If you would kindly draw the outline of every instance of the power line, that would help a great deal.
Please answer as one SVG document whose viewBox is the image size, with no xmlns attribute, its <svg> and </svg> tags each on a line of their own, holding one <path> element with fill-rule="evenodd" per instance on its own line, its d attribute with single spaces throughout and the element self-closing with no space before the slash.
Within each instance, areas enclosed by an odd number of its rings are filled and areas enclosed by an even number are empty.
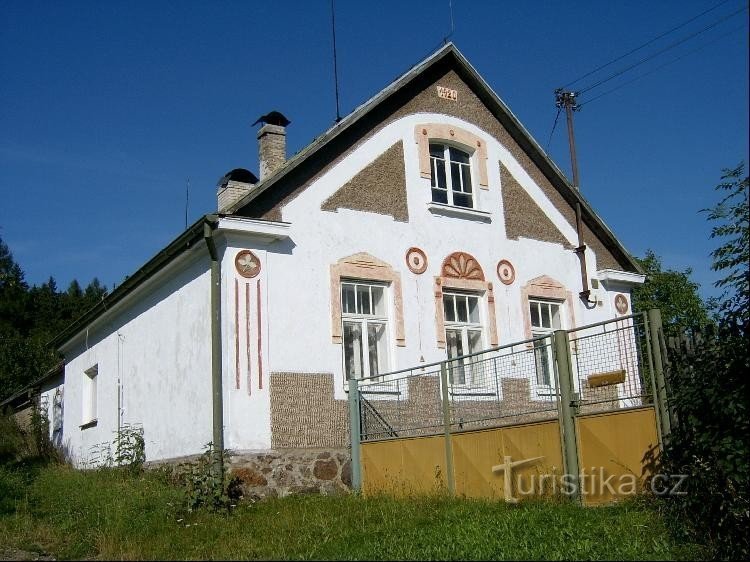
<svg viewBox="0 0 750 562">
<path fill-rule="evenodd" d="M 744 26 L 740 26 L 700 46 L 653 69 L 640 75 L 617 86 L 581 103 L 580 106 L 582 107 L 600 98 L 616 91 L 638 80 L 656 72 L 667 66 L 679 61 L 695 53 L 700 51 L 738 31 L 742 31 L 746 28 Z"/>
<path fill-rule="evenodd" d="M 657 36 L 624 54 L 592 70 L 563 86 L 564 89 L 597 72 L 619 61 L 679 29 L 712 11 L 729 1 L 730 0 L 723 0 L 712 7 L 689 19 L 675 27 Z"/>
<path fill-rule="evenodd" d="M 681 39 L 648 56 L 622 69 L 595 83 L 580 90 L 578 93 L 582 94 L 607 82 L 642 64 L 671 49 L 676 47 L 697 36 L 717 26 L 730 18 L 735 16 L 747 9 L 744 5 L 742 8 L 723 17 L 709 25 L 688 36 Z"/>
<path fill-rule="evenodd" d="M 558 121 L 562 108 L 563 107 L 559 106 L 554 120 L 553 126 L 550 133 L 547 145 L 546 146 L 545 152 L 549 154 L 549 147 L 551 143 L 552 137 L 557 125 Z"/>
</svg>

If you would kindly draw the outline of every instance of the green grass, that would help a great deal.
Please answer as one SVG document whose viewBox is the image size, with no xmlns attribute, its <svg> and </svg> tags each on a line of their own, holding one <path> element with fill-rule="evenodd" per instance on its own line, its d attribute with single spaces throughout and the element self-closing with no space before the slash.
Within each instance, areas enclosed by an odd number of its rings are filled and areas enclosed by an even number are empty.
<svg viewBox="0 0 750 562">
<path fill-rule="evenodd" d="M 497 502 L 453 499 L 435 497 L 397 500 L 385 497 L 364 498 L 352 495 L 335 497 L 305 496 L 239 504 L 230 515 L 205 512 L 185 513 L 182 492 L 157 472 L 134 476 L 115 470 L 81 472 L 58 466 L 0 470 L 0 546 L 49 553 L 59 558 L 144 559 L 616 559 L 664 559 L 701 557 L 698 547 L 675 545 L 657 513 L 642 502 L 629 502 L 602 508 L 582 508 L 566 502 L 536 502 L 512 506 Z"/>
</svg>

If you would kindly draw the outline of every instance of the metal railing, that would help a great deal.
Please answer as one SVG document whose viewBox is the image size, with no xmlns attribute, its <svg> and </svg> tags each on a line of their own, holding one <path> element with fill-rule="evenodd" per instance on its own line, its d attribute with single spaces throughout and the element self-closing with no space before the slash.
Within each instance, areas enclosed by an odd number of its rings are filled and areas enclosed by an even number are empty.
<svg viewBox="0 0 750 562">
<path fill-rule="evenodd" d="M 557 416 L 557 377 L 551 336 L 545 336 L 433 363 L 359 380 L 357 384 L 361 402 L 360 411 L 361 436 L 363 441 L 387 438 L 438 434 L 444 432 L 446 423 L 443 401 L 447 402 L 448 422 L 451 431 L 551 419 Z M 447 386 L 443 388 L 440 371 L 445 369 Z"/>
<path fill-rule="evenodd" d="M 644 312 L 568 330 L 570 342 L 575 389 L 580 413 L 587 413 L 642 406 L 653 402 L 653 367 L 647 318 Z"/>
<path fill-rule="evenodd" d="M 363 441 L 392 438 L 440 434 L 447 428 L 452 431 L 490 427 L 553 419 L 559 416 L 559 374 L 555 353 L 554 336 L 551 334 L 441 361 L 400 370 L 357 381 L 357 389 L 361 398 L 360 413 L 361 437 Z M 570 366 L 575 414 L 581 414 L 635 407 L 653 403 L 653 361 L 646 314 L 635 314 L 568 330 Z M 446 371 L 447 388 L 441 384 L 441 369 Z"/>
</svg>

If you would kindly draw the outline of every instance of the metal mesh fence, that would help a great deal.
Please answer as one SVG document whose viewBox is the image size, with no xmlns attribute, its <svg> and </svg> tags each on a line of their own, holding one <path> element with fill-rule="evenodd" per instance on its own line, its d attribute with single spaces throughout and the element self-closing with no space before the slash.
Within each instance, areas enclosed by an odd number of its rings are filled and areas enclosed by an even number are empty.
<svg viewBox="0 0 750 562">
<path fill-rule="evenodd" d="M 552 419 L 557 417 L 557 376 L 554 364 L 552 337 L 543 337 L 412 369 L 392 373 L 373 379 L 361 381 L 360 390 L 362 441 L 368 440 L 436 434 L 445 431 L 444 417 L 447 413 L 451 431 Z M 445 405 L 441 385 L 441 369 L 445 369 L 447 384 Z"/>
<path fill-rule="evenodd" d="M 652 402 L 652 366 L 646 314 L 637 314 L 579 328 L 569 331 L 571 347 L 575 389 L 578 395 L 581 414 L 641 406 Z"/>
</svg>

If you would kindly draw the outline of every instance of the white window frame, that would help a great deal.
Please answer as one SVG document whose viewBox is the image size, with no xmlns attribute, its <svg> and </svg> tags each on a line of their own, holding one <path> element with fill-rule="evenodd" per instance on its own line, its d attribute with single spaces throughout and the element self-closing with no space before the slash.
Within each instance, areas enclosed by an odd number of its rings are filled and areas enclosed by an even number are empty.
<svg viewBox="0 0 750 562">
<path fill-rule="evenodd" d="M 99 371 L 98 364 L 96 364 L 83 372 L 82 411 L 82 425 L 85 426 L 97 422 L 98 383 Z"/>
<path fill-rule="evenodd" d="M 386 353 L 384 359 L 379 356 L 378 361 L 382 366 L 377 375 L 381 375 L 390 371 L 392 352 L 390 338 L 391 321 L 389 316 L 390 304 L 390 285 L 384 282 L 362 279 L 342 279 L 340 295 L 341 303 L 343 383 L 348 390 L 349 375 L 346 364 L 346 323 L 358 323 L 360 327 L 361 340 L 366 343 L 360 351 L 362 358 L 360 384 L 365 384 L 382 382 L 383 377 L 371 374 L 369 350 L 369 326 L 373 324 L 384 325 L 385 329 L 383 336 L 384 344 L 381 349 Z M 347 312 L 344 300 L 344 290 L 346 286 L 354 286 L 355 304 L 355 310 L 358 310 L 359 298 L 358 287 L 368 287 L 370 313 Z M 382 288 L 383 292 L 382 314 L 376 314 L 373 309 L 372 287 Z M 377 352 L 381 351 L 376 344 Z"/>
<path fill-rule="evenodd" d="M 552 335 L 556 330 L 565 329 L 564 301 L 538 298 L 528 298 L 528 310 L 532 339 Z M 535 383 L 538 387 L 547 388 L 553 388 L 555 379 L 554 374 L 554 360 L 550 344 L 543 348 L 535 344 Z M 543 326 L 543 317 L 542 310 L 547 308 L 550 326 Z M 537 311 L 538 325 L 535 326 L 531 307 L 536 307 Z M 557 316 L 553 314 L 552 307 L 557 308 Z M 546 363 L 546 371 L 544 367 Z"/>
<path fill-rule="evenodd" d="M 478 209 L 478 192 L 473 171 L 473 152 L 461 147 L 443 141 L 435 140 L 428 143 L 428 152 L 430 161 L 431 179 L 431 203 L 441 205 L 446 205 L 462 209 Z M 453 164 L 458 165 L 461 170 L 466 169 L 471 183 L 469 191 L 465 191 L 464 177 L 460 174 L 458 180 L 460 191 L 454 190 L 453 181 Z M 437 160 L 442 160 L 445 169 L 446 187 L 442 188 L 438 186 Z M 451 148 L 468 156 L 468 163 L 457 162 L 450 159 L 450 152 Z M 454 194 L 468 195 L 471 199 L 471 206 L 462 205 L 455 203 Z M 446 201 L 435 201 L 433 190 L 446 191 Z M 443 158 L 432 155 L 432 147 L 439 147 L 443 149 Z"/>
<path fill-rule="evenodd" d="M 486 331 L 484 327 L 483 300 L 483 295 L 477 292 L 447 289 L 443 293 L 441 304 L 443 308 L 443 318 L 446 342 L 446 352 L 450 360 L 450 347 L 448 331 L 460 331 L 462 355 L 467 355 L 486 349 Z M 449 364 L 449 383 L 452 387 L 473 388 L 480 386 L 475 379 L 470 358 L 462 361 L 460 365 Z M 457 308 L 457 302 L 458 298 L 465 299 L 467 321 L 460 321 Z M 479 349 L 472 351 L 469 339 L 469 332 L 479 332 Z M 475 321 L 471 321 L 467 300 L 471 298 L 476 299 L 476 305 L 477 317 Z M 453 320 L 449 320 L 449 316 L 446 312 L 446 297 L 452 300 L 454 309 Z M 464 381 L 456 380 L 456 374 Z"/>
</svg>

